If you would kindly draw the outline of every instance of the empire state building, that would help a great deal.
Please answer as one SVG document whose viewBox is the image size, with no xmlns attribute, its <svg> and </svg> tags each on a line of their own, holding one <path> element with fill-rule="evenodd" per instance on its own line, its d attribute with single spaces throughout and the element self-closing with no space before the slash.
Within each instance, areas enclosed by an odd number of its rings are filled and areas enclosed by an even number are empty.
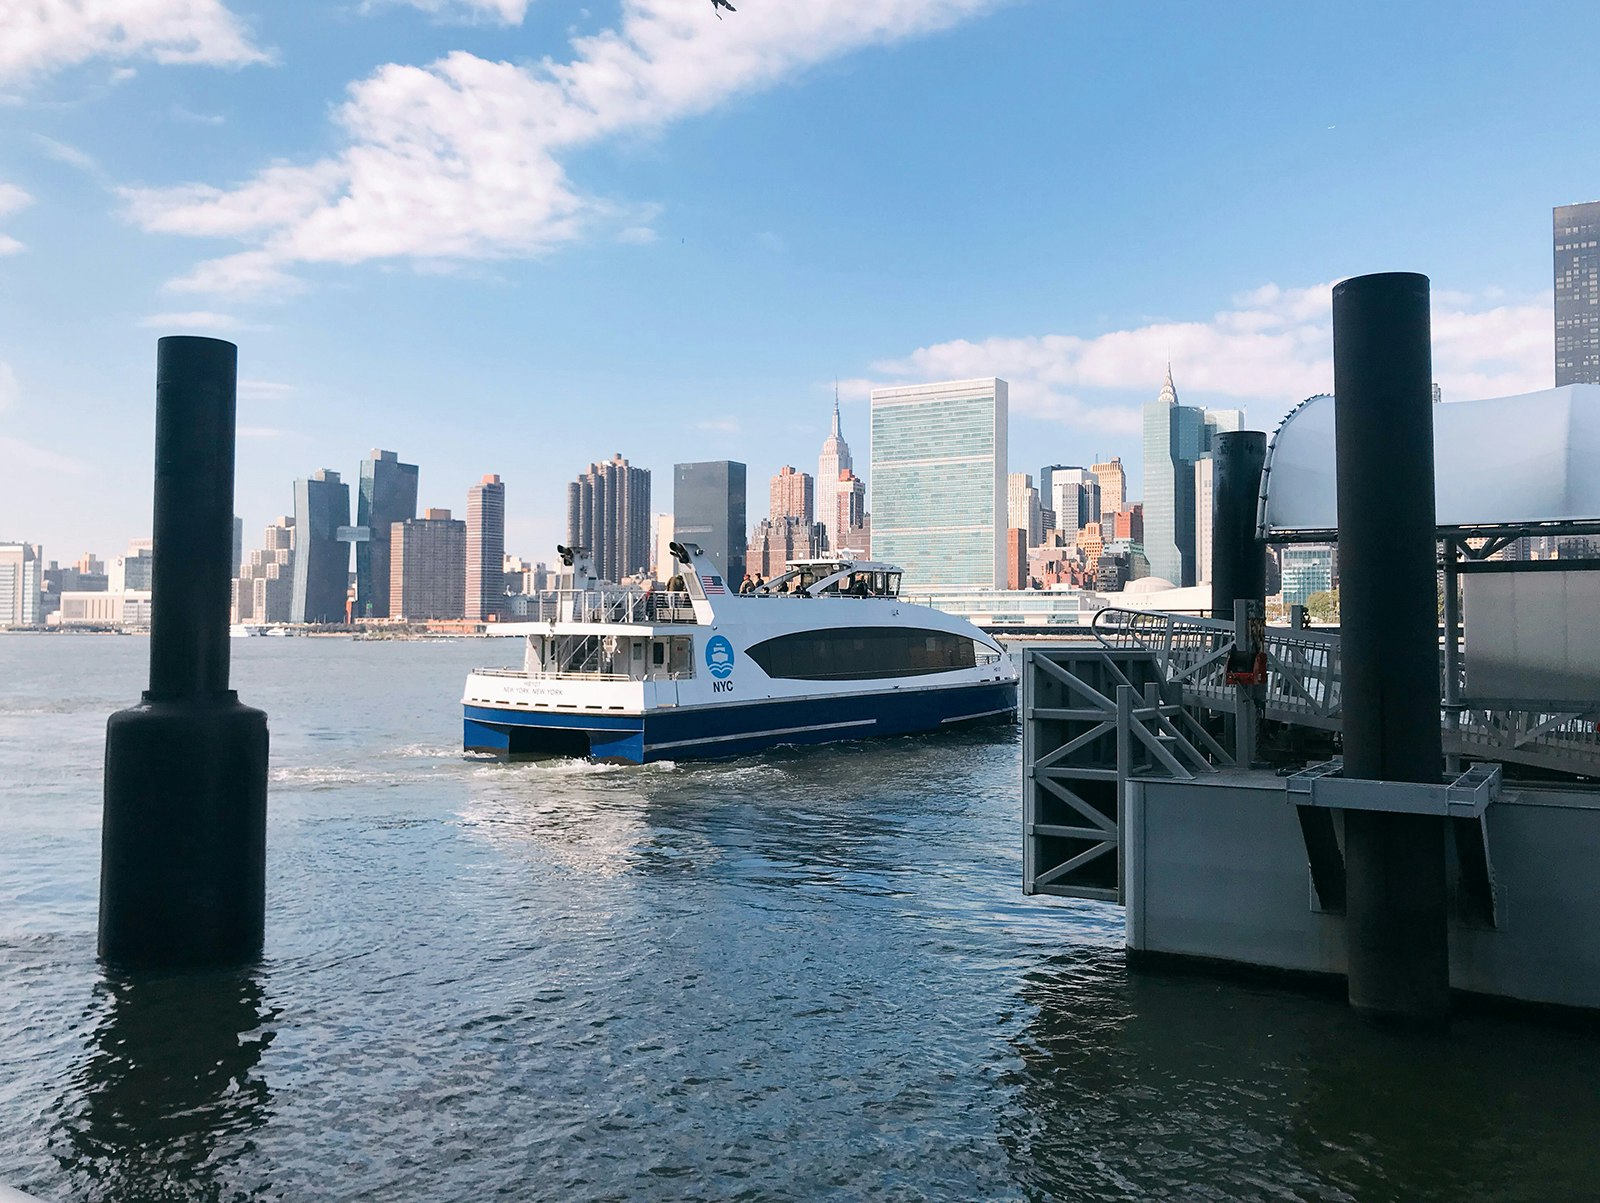
<svg viewBox="0 0 1600 1203">
<path fill-rule="evenodd" d="M 836 393 L 830 434 L 824 442 L 819 459 L 819 467 L 815 488 L 815 506 L 818 519 L 826 528 L 829 548 L 838 548 L 841 544 L 840 538 L 837 497 L 841 473 L 851 470 L 853 466 L 849 448 L 841 433 L 839 403 Z"/>
</svg>

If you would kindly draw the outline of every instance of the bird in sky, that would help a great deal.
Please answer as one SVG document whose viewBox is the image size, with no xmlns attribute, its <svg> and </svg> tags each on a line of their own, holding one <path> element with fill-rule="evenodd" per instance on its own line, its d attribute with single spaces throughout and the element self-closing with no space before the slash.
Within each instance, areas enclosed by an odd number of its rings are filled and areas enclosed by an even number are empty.
<svg viewBox="0 0 1600 1203">
<path fill-rule="evenodd" d="M 711 0 L 712 6 L 719 20 L 722 19 L 721 9 L 725 9 L 730 12 L 736 12 L 734 5 L 727 0 Z"/>
</svg>

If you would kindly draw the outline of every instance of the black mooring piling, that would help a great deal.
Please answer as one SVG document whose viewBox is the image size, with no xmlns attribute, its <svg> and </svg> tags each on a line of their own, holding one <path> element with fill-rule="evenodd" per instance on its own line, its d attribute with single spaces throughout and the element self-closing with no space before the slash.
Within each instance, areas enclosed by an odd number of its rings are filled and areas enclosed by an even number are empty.
<svg viewBox="0 0 1600 1203">
<path fill-rule="evenodd" d="M 1386 273 L 1347 279 L 1333 289 L 1333 320 L 1343 697 L 1344 777 L 1438 786 L 1442 774 L 1429 280 L 1418 273 Z M 1347 809 L 1346 818 L 1348 989 L 1351 1006 L 1375 1016 L 1416 1021 L 1444 1020 L 1450 1011 L 1444 818 L 1427 815 Z"/>
<path fill-rule="evenodd" d="M 1266 434 L 1258 431 L 1219 432 L 1213 444 L 1213 470 L 1212 617 L 1233 620 L 1235 601 L 1248 600 L 1264 606 L 1266 586 L 1266 551 L 1264 541 L 1258 535 L 1257 522 L 1261 480 L 1266 450 Z"/>
<path fill-rule="evenodd" d="M 150 686 L 138 705 L 110 716 L 107 729 L 99 934 L 99 956 L 118 966 L 168 967 L 248 961 L 260 953 L 264 935 L 267 726 L 265 713 L 242 705 L 229 687 L 229 630 L 236 403 L 237 347 L 223 340 L 169 336 L 158 341 L 157 366 Z"/>
</svg>

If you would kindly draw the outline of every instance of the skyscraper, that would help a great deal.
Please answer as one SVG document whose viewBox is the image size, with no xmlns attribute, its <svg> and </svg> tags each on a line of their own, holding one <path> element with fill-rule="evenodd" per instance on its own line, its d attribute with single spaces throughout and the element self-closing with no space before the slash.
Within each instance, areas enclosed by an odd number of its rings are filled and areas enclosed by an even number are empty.
<svg viewBox="0 0 1600 1203">
<path fill-rule="evenodd" d="M 481 483 L 469 489 L 466 526 L 466 560 L 465 617 L 477 620 L 490 620 L 499 616 L 505 609 L 504 537 L 505 489 L 499 475 L 483 476 Z"/>
<path fill-rule="evenodd" d="M 389 616 L 390 583 L 390 538 L 394 524 L 416 516 L 419 471 L 416 465 L 399 462 L 395 452 L 373 449 L 368 459 L 362 461 L 357 506 L 356 526 L 342 533 L 355 544 L 356 581 L 357 589 L 355 614 L 359 617 L 383 618 Z"/>
<path fill-rule="evenodd" d="M 600 577 L 613 582 L 651 571 L 651 478 L 649 470 L 631 467 L 619 452 L 609 461 L 591 464 L 588 470 L 567 486 L 568 501 L 567 546 L 588 548 Z"/>
<path fill-rule="evenodd" d="M 1144 477 L 1143 500 L 1144 543 L 1151 574 L 1180 586 L 1194 586 L 1198 567 L 1195 542 L 1196 526 L 1195 463 L 1209 450 L 1212 433 L 1243 429 L 1243 410 L 1208 411 L 1179 403 L 1169 363 L 1164 383 L 1158 398 L 1144 407 Z"/>
<path fill-rule="evenodd" d="M 875 558 L 902 565 L 909 589 L 998 588 L 1006 578 L 1008 384 L 1002 378 L 977 379 L 873 390 L 871 397 L 871 476 L 873 491 L 872 543 Z"/>
<path fill-rule="evenodd" d="M 1600 201 L 1555 207 L 1553 211 L 1555 380 L 1557 386 L 1579 383 L 1600 384 Z"/>
<path fill-rule="evenodd" d="M 1008 475 L 1008 527 L 1026 531 L 1026 547 L 1031 548 L 1040 545 L 1043 533 L 1042 512 L 1038 490 L 1034 487 L 1032 476 L 1024 473 L 1013 473 Z"/>
<path fill-rule="evenodd" d="M 770 499 L 769 518 L 775 521 L 784 518 L 793 518 L 809 528 L 814 519 L 814 482 L 810 475 L 785 464 L 771 480 L 769 489 Z"/>
<path fill-rule="evenodd" d="M 395 523 L 391 530 L 392 569 L 389 609 L 391 616 L 408 620 L 457 619 L 465 615 L 467 548 L 467 526 L 463 521 L 452 518 L 449 509 L 427 509 L 423 517 Z"/>
<path fill-rule="evenodd" d="M 1214 528 L 1214 459 L 1209 452 L 1196 459 L 1194 466 L 1195 518 L 1194 548 L 1195 570 L 1195 584 L 1202 584 L 1212 580 L 1212 547 Z"/>
<path fill-rule="evenodd" d="M 835 555 L 849 550 L 861 556 L 870 555 L 870 534 L 865 506 L 865 482 L 848 469 L 841 469 L 835 494 L 832 529 L 835 533 L 828 547 Z"/>
<path fill-rule="evenodd" d="M 1120 457 L 1112 457 L 1109 461 L 1093 464 L 1090 468 L 1099 483 L 1101 522 L 1108 522 L 1126 503 L 1126 473 Z"/>
<path fill-rule="evenodd" d="M 293 584 L 290 622 L 345 622 L 349 582 L 349 548 L 339 537 L 350 517 L 349 489 L 336 471 L 324 469 L 294 483 L 294 516 L 295 544 Z"/>
<path fill-rule="evenodd" d="M 293 567 L 294 519 L 284 516 L 265 529 L 262 549 L 250 553 L 248 561 L 243 564 L 233 583 L 232 604 L 232 622 L 281 623 L 290 621 L 293 607 Z"/>
<path fill-rule="evenodd" d="M 842 473 L 853 469 L 850 450 L 842 435 L 837 387 L 831 431 L 824 443 L 819 458 L 815 504 L 826 530 L 829 548 L 837 548 L 841 545 L 837 519 L 838 507 L 835 499 Z"/>
<path fill-rule="evenodd" d="M 737 587 L 746 570 L 746 465 L 733 461 L 712 461 L 674 465 L 674 528 L 676 541 L 696 543 L 704 550 L 733 586 Z"/>
<path fill-rule="evenodd" d="M 1053 465 L 1052 470 L 1052 494 L 1048 501 L 1055 514 L 1055 529 L 1071 534 L 1100 519 L 1102 508 L 1099 482 L 1093 471 L 1077 466 Z"/>
</svg>

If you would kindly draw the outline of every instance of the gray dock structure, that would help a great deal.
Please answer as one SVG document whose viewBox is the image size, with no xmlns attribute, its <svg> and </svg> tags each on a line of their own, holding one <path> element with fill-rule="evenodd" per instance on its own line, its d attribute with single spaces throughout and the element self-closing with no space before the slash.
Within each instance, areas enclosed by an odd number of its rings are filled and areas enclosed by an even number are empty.
<svg viewBox="0 0 1600 1203">
<path fill-rule="evenodd" d="M 1570 386 L 1520 397 L 1433 407 L 1438 467 L 1436 520 L 1444 622 L 1437 642 L 1439 777 L 1408 782 L 1346 778 L 1342 751 L 1352 700 L 1345 656 L 1365 654 L 1340 630 L 1263 625 L 1252 600 L 1236 598 L 1234 619 L 1108 610 L 1095 615 L 1093 644 L 1023 652 L 1024 891 L 1123 904 L 1129 959 L 1352 979 L 1350 831 L 1356 820 L 1383 831 L 1388 816 L 1412 816 L 1442 832 L 1443 904 L 1449 990 L 1498 1000 L 1600 1011 L 1600 889 L 1600 639 L 1600 560 L 1506 561 L 1488 558 L 1524 536 L 1555 540 L 1600 532 L 1600 387 Z M 1257 534 L 1272 542 L 1336 538 L 1332 396 L 1303 404 L 1275 434 L 1262 475 Z M 1500 495 L 1488 497 L 1470 461 L 1493 456 L 1502 466 Z"/>
</svg>

